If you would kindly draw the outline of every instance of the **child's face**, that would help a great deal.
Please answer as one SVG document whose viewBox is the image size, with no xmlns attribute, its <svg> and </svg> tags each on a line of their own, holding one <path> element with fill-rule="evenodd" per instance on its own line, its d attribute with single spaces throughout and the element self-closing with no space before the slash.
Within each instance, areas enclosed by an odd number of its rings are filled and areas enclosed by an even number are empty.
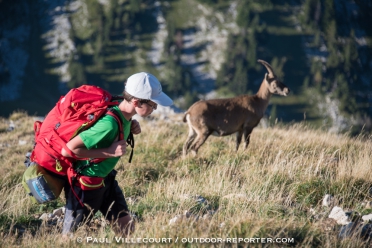
<svg viewBox="0 0 372 248">
<path fill-rule="evenodd" d="M 151 101 L 149 102 L 139 102 L 139 103 L 136 108 L 136 112 L 139 116 L 143 117 L 147 117 L 148 116 L 157 108 L 157 104 Z"/>
</svg>

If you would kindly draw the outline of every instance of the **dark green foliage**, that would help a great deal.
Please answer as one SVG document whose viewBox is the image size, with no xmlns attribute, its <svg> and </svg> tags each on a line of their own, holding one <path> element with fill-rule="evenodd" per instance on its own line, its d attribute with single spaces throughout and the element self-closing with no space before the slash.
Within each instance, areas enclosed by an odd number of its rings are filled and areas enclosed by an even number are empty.
<svg viewBox="0 0 372 248">
<path fill-rule="evenodd" d="M 351 30 L 350 37 L 346 39 L 346 43 L 344 47 L 344 71 L 350 73 L 351 70 L 356 67 L 357 61 L 359 57 L 358 52 L 357 45 L 355 41 L 355 34 L 354 30 Z"/>
<path fill-rule="evenodd" d="M 349 88 L 348 83 L 344 75 L 342 74 L 338 74 L 335 79 L 336 81 L 336 86 L 334 92 L 333 91 L 333 96 L 340 101 L 340 109 L 344 110 L 345 112 L 350 114 L 355 112 L 357 109 L 355 98 L 350 98 L 348 94 L 345 94 L 345 92 L 349 92 L 351 91 Z"/>
<path fill-rule="evenodd" d="M 178 106 L 182 109 L 187 109 L 194 103 L 199 100 L 199 98 L 197 92 L 195 91 L 189 92 L 191 91 L 188 91 L 184 93 L 184 102 Z"/>
<path fill-rule="evenodd" d="M 222 8 L 226 8 L 229 7 L 230 3 L 231 5 L 230 0 L 196 0 L 199 2 L 203 4 L 205 4 L 213 7 L 218 9 Z"/>
<path fill-rule="evenodd" d="M 277 106 L 274 104 L 271 108 L 270 112 L 269 121 L 270 125 L 273 125 L 277 123 Z"/>
<path fill-rule="evenodd" d="M 240 34 L 235 36 L 230 35 L 228 41 L 229 47 L 226 53 L 226 62 L 222 66 L 221 70 L 219 71 L 216 83 L 218 87 L 222 87 L 226 86 L 230 91 L 236 94 L 242 94 L 246 93 L 248 89 L 249 81 L 248 74 L 250 69 L 253 69 L 251 65 L 252 61 L 256 59 L 255 46 L 254 38 L 250 38 L 251 42 L 241 34 Z M 249 54 L 248 50 L 253 52 Z"/>
<path fill-rule="evenodd" d="M 300 203 L 304 204 L 306 206 L 317 205 L 319 201 L 321 201 L 324 195 L 328 193 L 327 190 L 328 186 L 326 180 L 318 179 L 311 179 L 309 180 L 304 182 L 297 186 L 295 194 L 296 194 L 296 200 Z"/>
<path fill-rule="evenodd" d="M 356 118 L 370 114 L 369 104 L 366 95 L 363 91 L 367 90 L 363 85 L 361 74 L 362 74 L 361 61 L 361 49 L 356 42 L 355 32 L 351 23 L 345 19 L 345 15 L 350 11 L 345 3 L 338 3 L 339 8 L 336 13 L 335 2 L 331 0 L 308 0 L 304 2 L 304 13 L 302 17 L 302 22 L 314 35 L 314 39 L 311 46 L 320 49 L 322 46 L 327 48 L 326 59 L 326 63 L 313 59 L 311 67 L 311 85 L 316 87 L 320 94 L 329 94 L 338 103 L 338 107 L 342 115 L 351 118 Z M 371 10 L 372 6 L 369 6 L 362 1 L 356 1 L 356 4 L 366 9 L 361 10 L 359 17 L 366 20 L 364 14 L 367 9 Z M 364 26 L 361 21 L 360 26 Z M 360 125 L 365 125 L 362 121 Z M 359 126 L 358 131 L 362 127 Z"/>
<path fill-rule="evenodd" d="M 23 216 L 15 217 L 7 215 L 2 214 L 1 216 L 0 214 L 0 231 L 3 232 L 9 232 L 10 229 L 13 230 L 21 229 L 26 230 L 24 229 L 29 229 L 32 231 L 34 231 L 38 229 L 42 222 L 42 220 L 36 219 L 32 216 Z"/>
<path fill-rule="evenodd" d="M 296 201 L 305 205 L 306 206 L 315 206 L 320 204 L 325 194 L 338 195 L 340 200 L 341 200 L 340 204 L 344 204 L 348 206 L 352 206 L 359 201 L 363 201 L 371 183 L 361 179 L 357 179 L 349 177 L 345 177 L 332 183 L 328 179 L 318 178 L 313 178 L 305 181 L 297 186 L 295 190 Z"/>
<path fill-rule="evenodd" d="M 33 204 L 30 210 L 30 214 L 31 213 L 39 214 L 47 212 L 51 212 L 56 209 L 64 206 L 65 204 L 64 200 L 62 198 L 63 193 L 62 191 L 61 197 L 54 201 L 49 202 L 44 204 Z"/>
<path fill-rule="evenodd" d="M 68 86 L 71 88 L 79 86 L 87 83 L 86 80 L 84 69 L 84 66 L 80 63 L 76 61 L 72 61 L 69 66 L 69 70 L 71 77 L 70 81 L 68 82 Z"/>
<path fill-rule="evenodd" d="M 322 14 L 321 25 L 322 31 L 327 32 L 329 26 L 334 20 L 335 14 L 335 10 L 334 1 L 332 0 L 322 0 L 322 7 L 323 9 Z"/>
<path fill-rule="evenodd" d="M 260 42 L 265 40 L 266 24 L 261 24 L 259 13 L 252 11 L 252 2 L 245 1 L 241 1 L 238 6 L 237 23 L 240 29 L 238 34 L 229 34 L 227 48 L 225 57 L 225 61 L 221 68 L 218 72 L 216 82 L 216 86 L 219 88 L 224 87 L 228 89 L 236 95 L 239 94 L 243 94 L 247 93 L 250 86 L 250 80 L 253 79 L 257 80 L 256 70 L 261 68 L 257 66 L 258 52 L 260 48 Z"/>
<path fill-rule="evenodd" d="M 250 11 L 249 4 L 245 3 L 246 2 L 241 2 L 241 4 L 238 9 L 238 13 L 236 22 L 239 27 L 243 28 L 247 28 L 249 27 L 249 23 L 251 18 L 250 17 Z"/>
<path fill-rule="evenodd" d="M 319 0 L 306 0 L 303 5 L 304 7 L 304 21 L 303 19 L 304 24 L 308 25 L 312 28 L 315 28 L 319 26 L 319 22 L 321 17 L 321 1 Z"/>
</svg>

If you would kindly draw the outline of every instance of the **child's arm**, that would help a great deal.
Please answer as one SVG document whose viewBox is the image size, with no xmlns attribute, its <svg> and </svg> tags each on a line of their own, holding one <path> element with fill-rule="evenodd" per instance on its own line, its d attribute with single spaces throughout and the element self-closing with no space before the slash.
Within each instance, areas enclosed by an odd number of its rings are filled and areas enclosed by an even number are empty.
<svg viewBox="0 0 372 248">
<path fill-rule="evenodd" d="M 126 152 L 126 141 L 124 140 L 117 141 L 113 143 L 110 147 L 104 148 L 96 148 L 88 150 L 84 144 L 82 140 L 79 135 L 77 135 L 65 145 L 79 158 L 104 158 L 119 157 L 125 154 Z M 64 149 L 66 148 L 62 148 L 61 153 L 63 156 L 67 157 L 71 157 L 71 155 Z"/>
</svg>

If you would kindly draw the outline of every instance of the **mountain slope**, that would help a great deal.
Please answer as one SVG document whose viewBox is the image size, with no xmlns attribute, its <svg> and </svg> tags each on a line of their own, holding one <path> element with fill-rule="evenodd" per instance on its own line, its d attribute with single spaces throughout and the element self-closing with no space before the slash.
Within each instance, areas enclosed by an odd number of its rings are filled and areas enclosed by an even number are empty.
<svg viewBox="0 0 372 248">
<path fill-rule="evenodd" d="M 69 88 L 85 83 L 99 85 L 116 94 L 121 93 L 125 79 L 137 71 L 148 71 L 156 75 L 164 85 L 164 90 L 175 99 L 176 106 L 184 110 L 199 98 L 224 97 L 247 93 L 253 94 L 257 91 L 265 72 L 263 67 L 255 61 L 261 58 L 270 62 L 278 75 L 292 90 L 293 94 L 286 98 L 274 97 L 266 113 L 271 119 L 286 122 L 306 120 L 316 126 L 321 126 L 336 132 L 348 131 L 353 127 L 352 133 L 359 133 L 362 126 L 366 131 L 371 128 L 372 103 L 370 82 L 372 77 L 370 60 L 372 60 L 371 33 L 366 25 L 370 19 L 371 4 L 361 1 L 344 0 L 335 2 L 330 0 L 242 1 L 193 0 L 161 1 L 143 0 L 139 1 L 121 0 L 90 1 L 84 0 L 63 0 L 48 2 L 38 0 L 31 3 L 21 3 L 14 1 L 0 1 L 1 32 L 0 47 L 0 101 L 4 107 L 0 109 L 0 115 L 7 116 L 16 109 L 23 109 L 32 114 L 44 115 Z"/>
</svg>

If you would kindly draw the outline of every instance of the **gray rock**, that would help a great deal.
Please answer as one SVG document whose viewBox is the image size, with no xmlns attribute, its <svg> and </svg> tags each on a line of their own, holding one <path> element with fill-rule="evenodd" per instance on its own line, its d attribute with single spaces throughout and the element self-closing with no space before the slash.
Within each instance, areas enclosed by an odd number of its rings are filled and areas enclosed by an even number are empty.
<svg viewBox="0 0 372 248">
<path fill-rule="evenodd" d="M 41 220 L 46 221 L 49 219 L 49 215 L 51 215 L 47 213 L 43 213 L 39 218 Z"/>
<path fill-rule="evenodd" d="M 322 202 L 322 206 L 331 207 L 329 206 L 333 205 L 334 201 L 334 197 L 332 195 L 328 194 L 327 193 L 324 197 Z"/>
<path fill-rule="evenodd" d="M 338 236 L 340 239 L 353 238 L 360 238 L 364 240 L 368 240 L 367 239 L 371 240 L 372 236 L 372 224 L 363 224 L 355 222 L 352 222 L 342 227 L 341 228 Z"/>
<path fill-rule="evenodd" d="M 65 207 L 61 207 L 61 208 L 56 209 L 53 211 L 53 215 L 58 216 L 60 216 L 65 213 Z"/>
<path fill-rule="evenodd" d="M 371 219 L 372 221 L 372 214 L 368 214 L 370 215 L 366 215 L 362 216 L 363 221 L 366 222 L 370 222 Z"/>
<path fill-rule="evenodd" d="M 352 222 L 351 221 L 349 218 L 349 215 L 346 214 L 341 207 L 335 206 L 331 211 L 331 212 L 328 217 L 333 219 L 337 221 L 338 224 L 342 225 L 346 225 Z"/>
</svg>

